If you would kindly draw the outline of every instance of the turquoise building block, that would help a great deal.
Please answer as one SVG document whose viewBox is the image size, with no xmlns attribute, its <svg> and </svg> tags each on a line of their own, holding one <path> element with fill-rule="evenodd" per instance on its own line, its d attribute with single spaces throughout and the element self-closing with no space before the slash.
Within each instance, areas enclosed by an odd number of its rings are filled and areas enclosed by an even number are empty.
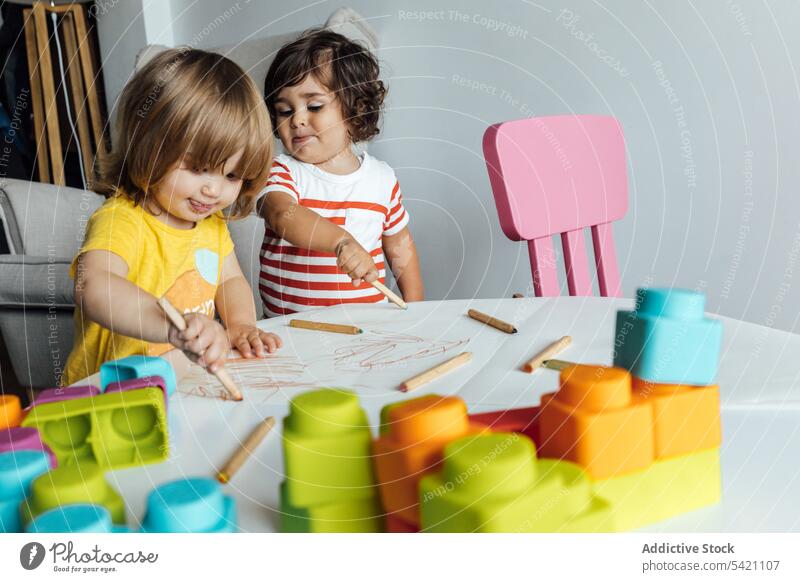
<svg viewBox="0 0 800 582">
<path fill-rule="evenodd" d="M 113 524 L 109 510 L 100 505 L 88 504 L 72 504 L 58 507 L 44 512 L 30 522 L 27 526 L 25 531 L 29 533 L 125 533 L 129 531 L 127 527 Z"/>
<path fill-rule="evenodd" d="M 153 489 L 148 497 L 146 514 L 141 527 L 141 533 L 230 533 L 238 531 L 235 502 L 233 498 L 223 493 L 219 483 L 212 479 L 199 477 L 174 480 Z"/>
<path fill-rule="evenodd" d="M 0 453 L 0 532 L 5 533 L 22 532 L 22 524 L 19 509 L 20 504 L 29 494 L 31 484 L 38 476 L 50 471 L 50 460 L 46 452 L 31 450 L 20 450 L 16 451 Z"/>
<path fill-rule="evenodd" d="M 722 339 L 722 322 L 704 316 L 705 297 L 702 293 L 680 289 L 638 289 L 635 311 L 618 311 L 616 323 L 614 365 L 628 370 L 640 379 L 654 383 L 700 385 L 712 384 L 716 376 Z"/>
<path fill-rule="evenodd" d="M 162 358 L 142 355 L 133 355 L 124 358 L 103 363 L 100 368 L 101 391 L 105 391 L 107 386 L 111 383 L 153 376 L 159 376 L 163 378 L 168 396 L 172 395 L 176 389 L 176 378 L 174 370 L 168 361 Z"/>
</svg>

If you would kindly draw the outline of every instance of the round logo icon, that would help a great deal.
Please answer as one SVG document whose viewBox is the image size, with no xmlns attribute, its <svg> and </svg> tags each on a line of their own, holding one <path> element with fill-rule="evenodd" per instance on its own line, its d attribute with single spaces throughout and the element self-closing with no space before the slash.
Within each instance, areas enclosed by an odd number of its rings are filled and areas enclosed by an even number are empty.
<svg viewBox="0 0 800 582">
<path fill-rule="evenodd" d="M 23 546 L 20 552 L 20 562 L 23 568 L 27 570 L 33 570 L 40 566 L 45 557 L 45 549 L 43 545 L 37 542 L 30 542 Z"/>
</svg>

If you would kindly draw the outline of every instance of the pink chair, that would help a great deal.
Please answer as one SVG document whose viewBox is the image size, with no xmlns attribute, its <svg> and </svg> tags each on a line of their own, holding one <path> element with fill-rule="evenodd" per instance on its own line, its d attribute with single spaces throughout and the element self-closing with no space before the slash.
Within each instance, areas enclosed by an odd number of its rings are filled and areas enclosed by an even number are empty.
<svg viewBox="0 0 800 582">
<path fill-rule="evenodd" d="M 560 292 L 556 272 L 556 263 L 551 236 L 560 233 L 570 295 L 592 295 L 592 283 L 582 229 L 591 228 L 600 295 L 621 297 L 619 272 L 613 238 L 611 222 L 623 218 L 627 210 L 627 179 L 625 145 L 620 125 L 614 117 L 581 115 L 530 118 L 491 125 L 484 134 L 483 147 L 502 230 L 511 240 L 527 240 L 536 296 L 557 296 Z"/>
</svg>

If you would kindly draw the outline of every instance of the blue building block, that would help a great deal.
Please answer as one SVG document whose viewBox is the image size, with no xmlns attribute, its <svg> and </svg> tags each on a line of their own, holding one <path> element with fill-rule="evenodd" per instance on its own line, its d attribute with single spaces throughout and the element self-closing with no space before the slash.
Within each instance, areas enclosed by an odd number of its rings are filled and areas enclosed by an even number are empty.
<svg viewBox="0 0 800 582">
<path fill-rule="evenodd" d="M 24 450 L 0 453 L 0 532 L 5 533 L 22 532 L 21 517 L 19 511 L 19 504 L 29 495 L 31 482 L 40 475 L 50 470 L 50 459 L 45 451 Z"/>
<path fill-rule="evenodd" d="M 616 323 L 614 365 L 629 370 L 634 376 L 653 383 L 704 385 L 713 383 L 717 371 L 722 338 L 722 322 L 704 316 L 705 297 L 702 293 L 680 289 L 653 289 L 638 289 L 635 311 L 618 311 Z"/>
<path fill-rule="evenodd" d="M 238 531 L 234 498 L 224 494 L 218 482 L 209 478 L 186 478 L 169 482 L 153 489 L 148 497 L 146 514 L 141 527 L 141 533 L 229 533 Z"/>
<path fill-rule="evenodd" d="M 113 524 L 109 511 L 101 505 L 87 504 L 71 504 L 54 508 L 41 514 L 30 522 L 26 528 L 26 532 L 31 533 L 125 533 L 129 531 L 127 527 Z"/>
<path fill-rule="evenodd" d="M 101 391 L 105 391 L 108 384 L 128 380 L 153 376 L 159 376 L 163 378 L 168 396 L 172 395 L 176 388 L 176 376 L 173 368 L 164 358 L 140 355 L 133 355 L 124 358 L 103 363 L 100 368 Z"/>
</svg>

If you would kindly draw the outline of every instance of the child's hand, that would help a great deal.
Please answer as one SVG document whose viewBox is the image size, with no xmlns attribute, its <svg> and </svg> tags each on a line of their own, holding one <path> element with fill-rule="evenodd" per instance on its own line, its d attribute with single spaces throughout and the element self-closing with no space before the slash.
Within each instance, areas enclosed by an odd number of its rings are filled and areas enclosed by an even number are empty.
<svg viewBox="0 0 800 582">
<path fill-rule="evenodd" d="M 340 269 L 352 278 L 353 285 L 357 287 L 361 284 L 362 279 L 367 282 L 372 282 L 378 280 L 379 275 L 372 256 L 354 239 L 350 237 L 346 237 L 339 242 L 336 247 L 335 252 L 337 259 L 337 264 Z"/>
<path fill-rule="evenodd" d="M 263 357 L 268 353 L 272 353 L 282 346 L 282 340 L 275 334 L 260 330 L 255 325 L 235 325 L 228 328 L 227 332 L 231 346 L 236 348 L 244 358 L 259 357 Z"/>
<path fill-rule="evenodd" d="M 205 367 L 211 372 L 215 372 L 223 366 L 228 354 L 230 346 L 226 332 L 220 324 L 205 315 L 199 314 L 187 314 L 185 318 L 187 326 L 183 332 L 171 325 L 169 335 L 170 343 L 184 352 L 189 359 Z"/>
</svg>

